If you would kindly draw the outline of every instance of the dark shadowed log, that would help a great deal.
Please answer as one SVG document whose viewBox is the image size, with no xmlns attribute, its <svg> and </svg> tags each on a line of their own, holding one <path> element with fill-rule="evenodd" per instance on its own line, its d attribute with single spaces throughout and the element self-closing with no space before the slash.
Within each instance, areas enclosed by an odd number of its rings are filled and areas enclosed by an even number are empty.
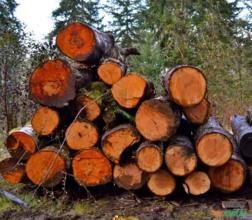
<svg viewBox="0 0 252 220">
<path fill-rule="evenodd" d="M 81 120 L 77 120 L 71 123 L 66 131 L 65 136 L 68 147 L 74 150 L 90 149 L 91 148 L 97 143 L 99 136 L 98 131 L 95 125 L 92 123 L 88 121 Z"/>
<path fill-rule="evenodd" d="M 120 187 L 125 189 L 128 190 L 135 190 L 139 189 L 145 184 L 147 180 L 147 176 L 145 172 L 138 168 L 138 167 L 135 163 L 131 162 L 128 163 L 123 165 L 115 165 L 113 172 L 113 175 L 114 183 Z"/>
<path fill-rule="evenodd" d="M 83 150 L 78 152 L 73 159 L 72 164 L 73 174 L 76 181 L 82 186 L 95 186 L 105 184 L 112 180 L 112 168 L 111 164 L 107 158 L 97 149 L 96 148 L 92 148 L 92 149 Z"/>
<path fill-rule="evenodd" d="M 10 184 L 14 184 L 13 185 L 20 183 L 24 180 L 25 176 L 25 167 L 24 165 L 19 163 L 17 159 L 12 158 L 8 158 L 3 160 L 0 163 L 0 173 L 4 180 Z"/>
<path fill-rule="evenodd" d="M 169 195 L 175 191 L 176 185 L 176 180 L 173 175 L 166 170 L 162 169 L 154 173 L 150 174 L 150 177 L 147 183 L 147 185 L 150 191 L 156 195 L 159 196 L 165 196 Z"/>
<path fill-rule="evenodd" d="M 138 109 L 136 114 L 135 119 L 136 126 L 138 130 L 147 140 L 154 141 L 165 141 L 174 134 L 178 129 L 181 117 L 181 114 L 178 108 L 172 103 L 164 99 L 160 98 L 161 99 L 151 99 L 143 102 Z"/>
<path fill-rule="evenodd" d="M 234 135 L 237 142 L 239 146 L 240 151 L 243 157 L 248 160 L 252 161 L 252 128 L 248 123 L 245 116 L 234 115 L 231 120 L 231 124 Z"/>
<path fill-rule="evenodd" d="M 29 158 L 31 154 L 33 154 L 37 149 L 37 137 L 34 131 L 30 125 L 27 125 L 22 128 L 16 128 L 10 131 L 5 143 L 7 149 L 12 157 L 21 160 L 25 160 Z"/>
<path fill-rule="evenodd" d="M 104 154 L 112 161 L 117 164 L 120 162 L 122 153 L 128 148 L 132 146 L 140 141 L 140 136 L 137 131 L 132 125 L 128 124 L 124 124 L 116 127 L 106 132 L 105 133 L 102 137 L 101 143 Z"/>
<path fill-rule="evenodd" d="M 205 98 L 200 102 L 200 103 L 194 106 L 190 107 L 183 108 L 183 111 L 186 117 L 191 123 L 201 125 L 199 124 L 203 124 L 207 121 L 211 114 L 211 106 L 209 101 Z"/>
<path fill-rule="evenodd" d="M 163 151 L 162 146 L 146 141 L 140 145 L 136 152 L 136 162 L 139 168 L 146 172 L 156 172 L 161 166 L 163 162 Z"/>
<path fill-rule="evenodd" d="M 58 59 L 54 60 L 48 60 L 38 66 L 33 72 L 29 83 L 30 89 L 30 93 L 33 99 L 37 102 L 44 105 L 55 107 L 62 107 L 68 104 L 70 100 L 74 99 L 75 95 L 75 76 L 72 71 L 69 65 L 65 61 Z"/>
<path fill-rule="evenodd" d="M 187 175 L 196 169 L 197 165 L 197 157 L 194 151 L 194 149 L 193 145 L 190 140 L 190 139 L 185 136 L 173 136 L 170 141 L 169 140 L 168 146 L 165 152 L 165 161 L 168 168 L 172 174 L 179 176 L 183 176 Z"/>
<path fill-rule="evenodd" d="M 33 115 L 31 122 L 32 127 L 37 134 L 43 136 L 47 136 L 53 134 L 58 127 L 60 122 L 60 118 L 59 113 L 55 110 L 51 108 L 47 107 L 40 107 Z"/>
<path fill-rule="evenodd" d="M 118 60 L 112 59 L 107 59 L 99 66 L 98 70 L 98 74 L 101 80 L 105 83 L 109 85 L 113 85 L 125 75 L 127 69 L 126 65 Z"/>
<path fill-rule="evenodd" d="M 194 171 L 187 176 L 185 177 L 183 185 L 184 189 L 187 194 L 196 195 L 201 195 L 209 191 L 211 184 L 210 180 L 208 176 L 205 172 L 199 171 Z"/>
<path fill-rule="evenodd" d="M 198 69 L 194 67 L 186 65 L 182 65 L 169 69 L 163 73 L 163 80 L 164 86 L 167 92 L 169 99 L 182 106 L 185 107 L 193 106 L 198 104 L 202 101 L 206 94 L 207 88 L 207 84 L 206 79 L 203 73 Z"/>
<path fill-rule="evenodd" d="M 29 179 L 36 185 L 42 185 L 46 187 L 53 187 L 59 184 L 63 179 L 67 168 L 68 168 L 69 164 L 69 157 L 68 153 L 69 152 L 61 150 L 58 154 L 58 150 L 56 147 L 52 146 L 48 146 L 32 155 L 27 162 L 26 167 L 26 173 Z"/>
<path fill-rule="evenodd" d="M 250 107 L 247 112 L 247 120 L 249 125 L 252 126 L 252 107 Z"/>
<path fill-rule="evenodd" d="M 210 166 L 219 166 L 225 164 L 230 158 L 233 152 L 235 144 L 235 142 L 231 134 L 223 128 L 216 118 L 212 117 L 210 117 L 208 121 L 203 125 L 202 125 L 197 129 L 195 137 L 195 146 L 197 154 L 203 163 Z"/>
<path fill-rule="evenodd" d="M 240 189 L 244 183 L 246 178 L 246 165 L 242 158 L 237 154 L 233 154 L 231 158 L 228 162 L 221 166 L 215 167 L 210 167 L 209 170 L 208 174 L 210 178 L 212 186 L 217 189 L 223 192 L 229 193 L 234 192 Z"/>
</svg>

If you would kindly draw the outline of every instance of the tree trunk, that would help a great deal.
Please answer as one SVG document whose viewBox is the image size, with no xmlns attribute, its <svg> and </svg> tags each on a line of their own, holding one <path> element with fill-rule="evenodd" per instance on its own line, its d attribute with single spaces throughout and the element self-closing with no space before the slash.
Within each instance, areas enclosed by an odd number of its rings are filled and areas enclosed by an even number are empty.
<svg viewBox="0 0 252 220">
<path fill-rule="evenodd" d="M 37 102 L 43 105 L 46 105 L 50 107 L 56 107 L 60 108 L 66 106 L 70 100 L 74 99 L 75 95 L 75 88 L 76 78 L 72 71 L 70 67 L 65 61 L 58 59 L 54 60 L 48 60 L 38 66 L 33 72 L 29 83 L 30 89 L 30 93 L 33 99 Z"/>
<path fill-rule="evenodd" d="M 140 145 L 136 152 L 136 162 L 139 168 L 144 171 L 147 172 L 151 172 L 149 173 L 155 172 L 160 168 L 163 162 L 163 150 L 162 146 L 146 141 Z"/>
<path fill-rule="evenodd" d="M 231 124 L 234 135 L 239 147 L 241 153 L 244 158 L 250 161 L 252 161 L 252 128 L 248 123 L 246 119 L 246 117 L 242 116 L 236 115 L 232 117 Z"/>
<path fill-rule="evenodd" d="M 143 102 L 138 109 L 136 113 L 135 120 L 136 126 L 138 130 L 144 137 L 146 139 L 150 141 L 165 141 L 173 135 L 178 129 L 181 117 L 181 114 L 178 108 L 172 103 L 160 98 L 161 99 L 151 99 Z"/>
<path fill-rule="evenodd" d="M 73 157 L 72 164 L 73 174 L 76 181 L 82 186 L 93 186 L 102 185 L 108 183 L 112 178 L 112 168 L 111 164 L 107 158 L 97 149 L 95 148 L 91 148 L 93 149 L 86 149 L 78 152 L 74 158 Z"/>
<path fill-rule="evenodd" d="M 186 65 L 181 65 L 175 67 L 168 70 L 163 73 L 163 80 L 164 86 L 168 95 L 169 99 L 182 106 L 183 107 L 188 107 L 193 106 L 198 104 L 202 101 L 206 94 L 207 88 L 207 84 L 206 79 L 203 73 L 198 69 L 194 67 Z"/>
<path fill-rule="evenodd" d="M 10 158 L 9 158 L 2 160 L 0 163 L 0 173 L 4 180 L 10 184 L 14 185 L 20 183 L 24 180 L 25 176 L 25 166 L 22 164 L 18 163 L 18 159 Z"/>
<path fill-rule="evenodd" d="M 140 136 L 137 131 L 132 125 L 128 124 L 124 124 L 116 127 L 112 129 L 107 131 L 102 137 L 101 143 L 102 149 L 107 158 L 113 162 L 117 164 L 120 162 L 123 152 L 127 149 L 140 141 Z"/>
<path fill-rule="evenodd" d="M 156 172 L 151 174 L 150 173 L 150 177 L 147 183 L 147 185 L 150 191 L 154 194 L 158 196 L 165 196 L 169 195 L 175 191 L 176 185 L 176 180 L 173 175 L 168 172 L 167 170 L 161 169 Z"/>
<path fill-rule="evenodd" d="M 237 154 L 233 154 L 231 159 L 228 162 L 221 166 L 215 167 L 210 167 L 209 170 L 208 174 L 210 178 L 212 186 L 217 189 L 223 192 L 230 193 L 239 190 L 245 181 L 246 177 L 246 167 L 245 163 L 241 157 Z"/>
<path fill-rule="evenodd" d="M 145 172 L 138 168 L 138 167 L 135 163 L 131 162 L 128 163 L 123 165 L 115 165 L 113 172 L 113 175 L 114 183 L 120 187 L 121 188 L 123 188 L 127 190 L 135 190 L 139 189 L 146 183 L 147 177 Z"/>
<path fill-rule="evenodd" d="M 62 151 L 58 153 L 58 149 L 56 147 L 52 146 L 47 146 L 47 147 L 37 152 L 31 156 L 27 162 L 26 167 L 26 173 L 28 177 L 34 184 L 39 186 L 41 185 L 45 187 L 53 187 L 59 184 L 63 179 L 69 164 L 68 165 L 69 156 L 67 152 L 62 150 Z"/>
<path fill-rule="evenodd" d="M 194 171 L 187 176 L 185 177 L 183 185 L 184 189 L 187 194 L 196 195 L 201 195 L 209 191 L 211 183 L 209 178 L 207 174 L 205 172 L 199 171 Z"/>
<path fill-rule="evenodd" d="M 197 157 L 194 151 L 194 148 L 190 140 L 190 139 L 185 136 L 175 136 L 173 137 L 172 137 L 168 144 L 168 146 L 165 153 L 165 161 L 168 168 L 172 174 L 179 176 L 185 176 L 187 175 L 196 169 L 197 165 Z"/>
<path fill-rule="evenodd" d="M 5 144 L 7 149 L 12 157 L 21 160 L 26 160 L 37 150 L 38 144 L 38 140 L 36 135 L 34 131 L 30 125 L 27 125 L 22 128 L 16 128 L 10 131 Z"/>
<path fill-rule="evenodd" d="M 233 152 L 235 146 L 235 142 L 231 134 L 229 134 L 214 117 L 210 117 L 208 121 L 203 125 L 202 125 L 197 129 L 195 137 L 195 141 L 196 145 L 195 146 L 198 157 L 200 158 L 202 162 L 209 166 L 219 166 L 225 164 L 230 158 Z"/>
<path fill-rule="evenodd" d="M 211 106 L 209 101 L 205 98 L 200 102 L 200 103 L 196 105 L 191 107 L 187 107 L 183 108 L 183 111 L 186 117 L 191 123 L 199 125 L 206 123 L 211 114 Z"/>
<path fill-rule="evenodd" d="M 247 112 L 247 120 L 250 126 L 252 126 L 252 107 L 250 107 Z"/>
</svg>

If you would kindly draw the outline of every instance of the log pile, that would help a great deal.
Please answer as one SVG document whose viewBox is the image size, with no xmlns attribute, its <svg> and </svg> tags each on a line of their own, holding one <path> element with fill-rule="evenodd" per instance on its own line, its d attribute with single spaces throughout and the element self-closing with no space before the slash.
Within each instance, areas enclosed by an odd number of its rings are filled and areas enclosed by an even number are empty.
<svg viewBox="0 0 252 220">
<path fill-rule="evenodd" d="M 243 156 L 252 159 L 252 150 L 251 146 L 252 128 L 247 122 L 251 122 L 251 113 L 248 119 L 236 116 L 232 123 L 236 140 L 228 131 L 223 128 L 216 118 L 211 116 L 211 106 L 207 98 L 207 81 L 202 71 L 195 67 L 187 65 L 181 65 L 164 71 L 161 76 L 166 93 L 165 97 L 155 97 L 155 91 L 152 83 L 139 73 L 128 71 L 126 60 L 127 56 L 140 54 L 135 48 L 122 48 L 115 44 L 114 37 L 110 34 L 101 32 L 85 24 L 75 22 L 62 29 L 58 34 L 56 41 L 59 50 L 68 58 L 64 59 L 46 60 L 32 72 L 29 85 L 31 97 L 40 105 L 28 124 L 22 128 L 11 131 L 6 141 L 6 145 L 11 157 L 0 162 L 0 173 L 5 180 L 13 185 L 27 180 L 39 187 L 53 187 L 61 183 L 65 174 L 70 173 L 80 186 L 89 187 L 102 185 L 112 181 L 119 187 L 129 190 L 136 190 L 141 188 L 145 185 L 156 196 L 166 196 L 172 194 L 180 184 L 183 188 L 186 194 L 199 195 L 206 193 L 212 187 L 223 192 L 233 192 L 241 188 L 246 178 L 246 165 L 239 153 L 240 149 Z"/>
</svg>

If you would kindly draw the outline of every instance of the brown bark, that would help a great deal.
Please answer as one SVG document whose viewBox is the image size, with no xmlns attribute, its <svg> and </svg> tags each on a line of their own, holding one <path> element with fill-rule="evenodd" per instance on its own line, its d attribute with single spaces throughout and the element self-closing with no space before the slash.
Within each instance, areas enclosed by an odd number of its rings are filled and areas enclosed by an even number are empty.
<svg viewBox="0 0 252 220">
<path fill-rule="evenodd" d="M 188 107 L 193 106 L 198 104 L 202 101 L 206 94 L 207 88 L 207 84 L 206 79 L 203 73 L 198 69 L 194 67 L 186 65 L 181 65 L 175 67 L 168 70 L 163 73 L 163 80 L 164 86 L 168 95 L 169 99 L 180 105 L 184 107 Z"/>
</svg>

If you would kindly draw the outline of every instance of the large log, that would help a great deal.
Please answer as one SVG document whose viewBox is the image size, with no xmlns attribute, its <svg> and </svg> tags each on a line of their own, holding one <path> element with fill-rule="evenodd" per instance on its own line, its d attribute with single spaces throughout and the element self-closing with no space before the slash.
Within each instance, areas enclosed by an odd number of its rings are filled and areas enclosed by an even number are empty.
<svg viewBox="0 0 252 220">
<path fill-rule="evenodd" d="M 219 166 L 224 164 L 230 159 L 233 152 L 235 146 L 235 142 L 231 134 L 223 128 L 216 118 L 212 117 L 210 117 L 208 121 L 203 125 L 202 125 L 197 129 L 195 137 L 195 146 L 197 154 L 201 161 L 207 165 L 212 166 Z"/>
<path fill-rule="evenodd" d="M 47 147 L 37 152 L 30 157 L 26 164 L 26 166 L 25 170 L 28 177 L 34 184 L 39 186 L 41 185 L 45 187 L 53 187 L 59 184 L 63 179 L 67 169 L 69 165 L 69 156 L 67 151 L 62 149 L 59 153 L 58 151 L 60 151 L 54 146 L 47 146 Z"/>
<path fill-rule="evenodd" d="M 138 109 L 136 113 L 135 120 L 136 126 L 138 130 L 144 137 L 146 139 L 150 141 L 165 141 L 174 134 L 178 129 L 181 117 L 181 114 L 178 108 L 172 103 L 164 99 L 153 99 L 147 100 L 142 103 Z"/>
<path fill-rule="evenodd" d="M 132 125 L 128 124 L 122 124 L 112 129 L 107 131 L 102 137 L 101 143 L 102 149 L 107 158 L 113 162 L 117 164 L 121 161 L 121 156 L 125 150 L 132 146 L 140 141 L 140 136 L 137 131 Z"/>
<path fill-rule="evenodd" d="M 145 172 L 138 168 L 138 166 L 133 162 L 129 162 L 123 165 L 115 165 L 113 172 L 113 175 L 114 183 L 120 187 L 121 188 L 123 188 L 127 190 L 135 190 L 139 189 L 145 184 L 147 180 L 147 176 Z"/>
<path fill-rule="evenodd" d="M 41 136 L 46 136 L 51 135 L 55 132 L 59 125 L 60 121 L 60 117 L 59 113 L 55 110 L 51 108 L 47 107 L 39 107 L 38 109 L 33 115 L 31 122 L 32 127 L 36 133 L 37 134 Z"/>
<path fill-rule="evenodd" d="M 60 108 L 67 105 L 70 100 L 74 99 L 75 95 L 75 86 L 76 78 L 72 71 L 70 67 L 65 61 L 58 59 L 54 60 L 48 60 L 41 64 L 34 70 L 30 79 L 30 84 L 29 82 L 30 89 L 30 93 L 33 99 L 37 102 L 41 104 L 53 107 L 58 107 Z"/>
<path fill-rule="evenodd" d="M 87 149 L 79 151 L 74 157 L 72 163 L 73 174 L 76 181 L 82 186 L 95 186 L 105 184 L 112 180 L 112 168 L 111 164 L 107 158 L 102 154 L 102 152 L 95 148 L 91 148 L 93 149 Z"/>
<path fill-rule="evenodd" d="M 163 80 L 164 86 L 168 95 L 169 99 L 180 105 L 184 107 L 188 107 L 193 106 L 198 104 L 202 101 L 206 94 L 207 88 L 207 84 L 206 79 L 203 73 L 197 68 L 191 66 L 185 65 L 181 65 L 173 68 L 169 69 L 163 73 Z"/>
<path fill-rule="evenodd" d="M 197 157 L 194 151 L 194 149 L 193 145 L 190 140 L 190 139 L 185 136 L 173 136 L 170 140 L 166 149 L 165 154 L 165 161 L 168 168 L 172 174 L 179 176 L 185 176 L 192 172 L 196 169 L 197 165 Z"/>
<path fill-rule="evenodd" d="M 150 177 L 147 183 L 147 185 L 150 191 L 156 195 L 159 196 L 165 196 L 169 195 L 175 191 L 176 185 L 176 180 L 173 175 L 166 170 L 162 169 L 161 169 L 156 172 L 151 174 L 150 173 Z"/>
<path fill-rule="evenodd" d="M 242 158 L 237 154 L 233 154 L 231 159 L 228 162 L 221 166 L 215 167 L 210 167 L 208 173 L 209 176 L 213 187 L 223 192 L 228 193 L 234 192 L 240 189 L 244 183 L 246 178 L 246 165 Z"/>
<path fill-rule="evenodd" d="M 10 131 L 5 143 L 5 145 L 7 149 L 12 157 L 21 160 L 25 160 L 29 158 L 37 149 L 38 145 L 37 145 L 38 140 L 36 135 L 34 131 L 30 125 L 27 125 L 21 128 L 16 128 Z"/>
<path fill-rule="evenodd" d="M 20 183 L 24 180 L 25 176 L 25 166 L 16 159 L 14 158 L 6 158 L 0 162 L 0 173 L 4 180 L 10 184 L 14 185 Z"/>
<path fill-rule="evenodd" d="M 139 168 L 146 172 L 156 172 L 161 166 L 163 162 L 163 151 L 162 146 L 146 141 L 140 145 L 136 152 L 136 162 Z"/>
<path fill-rule="evenodd" d="M 252 161 L 252 128 L 248 123 L 245 116 L 234 115 L 231 120 L 231 124 L 234 135 L 237 142 L 239 146 L 240 151 L 243 157 L 247 160 L 248 160 Z"/>
<path fill-rule="evenodd" d="M 194 171 L 187 176 L 185 177 L 183 185 L 184 189 L 187 194 L 196 195 L 201 195 L 207 192 L 210 188 L 211 182 L 208 176 L 205 172 L 199 171 Z"/>
</svg>

